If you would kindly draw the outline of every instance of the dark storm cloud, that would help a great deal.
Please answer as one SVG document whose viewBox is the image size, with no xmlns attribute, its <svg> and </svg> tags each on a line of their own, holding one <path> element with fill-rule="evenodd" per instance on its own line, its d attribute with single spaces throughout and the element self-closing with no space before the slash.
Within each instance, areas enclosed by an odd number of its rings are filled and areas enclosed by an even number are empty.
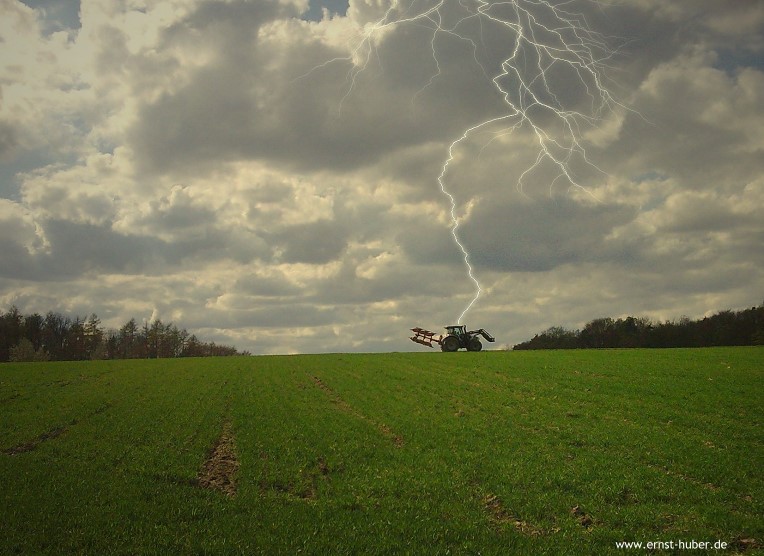
<svg viewBox="0 0 764 556">
<path fill-rule="evenodd" d="M 286 299 L 280 302 L 264 303 L 262 299 L 243 296 L 236 296 L 229 300 L 230 305 L 223 309 L 212 308 L 208 307 L 201 311 L 198 306 L 189 306 L 184 319 L 190 326 L 202 328 L 210 327 L 231 329 L 244 328 L 262 329 L 288 327 L 310 327 L 324 325 L 337 322 L 338 314 L 333 308 L 321 307 L 311 303 L 304 303 L 290 299 Z"/>
<path fill-rule="evenodd" d="M 764 87 L 752 84 L 748 93 L 744 89 L 743 76 L 732 78 L 721 71 L 704 66 L 697 60 L 688 58 L 655 71 L 650 77 L 650 88 L 639 92 L 637 108 L 641 113 L 628 115 L 618 143 L 608 150 L 608 156 L 617 156 L 637 161 L 649 160 L 655 169 L 680 179 L 691 189 L 714 188 L 726 182 L 743 181 L 754 177 L 764 166 L 756 149 L 750 149 L 751 137 L 745 122 L 756 112 L 754 105 L 764 99 Z M 664 99 L 678 99 L 669 105 Z M 650 118 L 646 123 L 641 114 Z M 651 141 L 644 140 L 649 133 Z M 651 126 L 655 132 L 648 133 Z"/>
<path fill-rule="evenodd" d="M 396 234 L 397 243 L 402 249 L 411 264 L 453 264 L 454 260 L 458 260 L 460 253 L 459 247 L 455 244 L 451 233 L 438 222 L 426 219 L 422 219 L 416 224 L 416 228 L 412 231 L 411 226 L 407 229 Z"/>
<path fill-rule="evenodd" d="M 0 276 L 4 278 L 31 280 L 43 280 L 39 273 L 40 269 L 39 265 L 35 264 L 35 260 L 23 246 L 16 242 L 4 237 L 0 237 Z"/>
<path fill-rule="evenodd" d="M 432 275 L 432 270 L 408 264 L 392 263 L 390 269 L 384 266 L 371 277 L 358 276 L 358 260 L 347 259 L 338 273 L 330 278 L 318 281 L 310 293 L 310 298 L 313 302 L 322 304 L 355 306 L 361 304 L 373 303 L 396 300 L 406 297 L 430 295 L 434 284 L 440 282 Z"/>
<path fill-rule="evenodd" d="M 44 233 L 49 242 L 48 249 L 34 253 L 30 253 L 17 243 L 5 244 L 3 264 L 0 271 L 4 277 L 29 279 L 37 281 L 55 281 L 71 279 L 92 272 L 116 272 L 133 273 L 148 272 L 164 259 L 169 250 L 167 244 L 155 238 L 127 236 L 116 233 L 107 227 L 88 224 L 77 224 L 69 221 L 51 220 L 44 224 Z"/>
<path fill-rule="evenodd" d="M 283 297 L 301 294 L 300 288 L 290 283 L 285 275 L 268 276 L 264 276 L 253 274 L 246 274 L 237 279 L 233 289 L 234 293 L 250 296 L 275 297 Z"/>
<path fill-rule="evenodd" d="M 587 203 L 583 204 L 564 198 L 532 201 L 515 200 L 479 204 L 460 228 L 461 234 L 475 264 L 492 270 L 533 272 L 548 271 L 566 263 L 628 258 L 629 254 L 621 251 L 622 246 L 616 245 L 606 239 L 615 227 L 631 221 L 635 215 L 634 209 L 623 206 Z"/>
<path fill-rule="evenodd" d="M 141 217 L 135 220 L 133 224 L 141 227 L 145 227 L 154 232 L 169 232 L 183 234 L 194 235 L 195 230 L 204 229 L 214 224 L 217 217 L 215 211 L 211 208 L 195 201 L 184 188 L 176 185 L 168 195 L 149 203 L 149 210 Z"/>
<path fill-rule="evenodd" d="M 184 186 L 174 186 L 169 194 L 149 203 L 148 209 L 141 214 L 131 218 L 121 226 L 131 234 L 137 234 L 148 237 L 160 237 L 167 244 L 166 257 L 167 262 L 186 262 L 196 260 L 217 260 L 229 258 L 242 263 L 246 263 L 258 258 L 269 259 L 273 249 L 267 245 L 262 237 L 253 231 L 232 226 L 225 218 L 220 218 L 220 213 L 225 207 L 215 209 L 194 198 Z"/>
<path fill-rule="evenodd" d="M 152 235 L 138 235 L 121 233 L 112 229 L 109 224 L 98 225 L 51 219 L 42 223 L 43 232 L 49 243 L 47 249 L 32 253 L 21 243 L 11 238 L 1 238 L 2 254 L 0 258 L 0 275 L 9 278 L 20 278 L 38 281 L 57 281 L 74 279 L 91 273 L 152 274 L 166 273 L 171 268 L 178 270 L 184 266 L 202 260 L 206 262 L 230 259 L 243 264 L 261 256 L 269 256 L 269 251 L 253 238 L 240 239 L 232 236 L 230 232 L 212 229 L 196 237 L 186 239 L 181 237 L 171 242 Z"/>
<path fill-rule="evenodd" d="M 726 230 L 730 231 L 754 228 L 758 225 L 758 216 L 752 213 L 748 214 L 737 212 L 727 204 L 721 202 L 718 198 L 707 195 L 683 195 L 669 201 L 673 210 L 667 213 L 663 219 L 657 223 L 660 232 L 682 234 L 711 234 Z"/>
<path fill-rule="evenodd" d="M 289 44 L 269 43 L 257 34 L 263 14 L 256 12 L 214 23 L 206 20 L 214 14 L 200 12 L 190 18 L 200 34 L 223 27 L 239 39 L 236 45 L 214 43 L 213 61 L 192 73 L 187 85 L 143 106 L 138 121 L 129 134 L 142 168 L 162 172 L 189 166 L 198 168 L 228 160 L 267 159 L 305 170 L 320 168 L 351 169 L 373 162 L 392 150 L 454 135 L 488 111 L 502 109 L 491 82 L 483 79 L 470 46 L 446 35 L 437 39 L 442 48 L 441 73 L 431 87 L 425 87 L 439 69 L 431 54 L 430 37 L 406 26 L 395 30 L 379 45 L 366 70 L 351 81 L 348 76 L 353 66 L 345 59 L 320 67 L 325 62 L 345 55 L 330 49 L 308 35 Z M 190 24 L 168 32 L 167 44 L 180 43 Z M 284 32 L 305 33 L 308 29 L 294 22 Z M 461 108 L 457 111 L 450 109 L 455 103 Z"/>
<path fill-rule="evenodd" d="M 106 226 L 100 226 L 63 221 L 51 220 L 44 225 L 45 232 L 51 243 L 51 255 L 41 261 L 49 277 L 76 276 L 94 271 L 136 273 L 157 271 L 170 251 L 169 245 L 155 237 L 142 236 L 129 236 L 117 233 Z"/>
<path fill-rule="evenodd" d="M 215 0 L 207 0 L 198 4 L 190 14 L 164 31 L 163 38 L 170 43 L 177 38 L 202 37 L 209 33 L 208 40 L 220 41 L 222 53 L 232 55 L 248 55 L 253 45 L 252 40 L 261 25 L 278 17 L 287 17 L 295 15 L 294 11 L 276 1 L 260 2 L 251 2 L 244 0 L 227 1 Z"/>
<path fill-rule="evenodd" d="M 17 132 L 14 126 L 0 120 L 0 160 L 8 158 L 18 144 Z"/>
<path fill-rule="evenodd" d="M 296 263 L 323 264 L 337 259 L 347 245 L 348 234 L 342 225 L 326 220 L 320 220 L 315 222 L 288 226 L 273 234 L 272 239 L 277 248 L 283 249 L 283 262 Z"/>
</svg>

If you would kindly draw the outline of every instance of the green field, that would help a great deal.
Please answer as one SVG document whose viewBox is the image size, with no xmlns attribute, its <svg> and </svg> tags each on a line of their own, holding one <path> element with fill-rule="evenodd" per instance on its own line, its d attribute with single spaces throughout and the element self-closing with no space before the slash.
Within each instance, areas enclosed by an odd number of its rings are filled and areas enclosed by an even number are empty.
<svg viewBox="0 0 764 556">
<path fill-rule="evenodd" d="M 763 552 L 764 524 L 764 351 L 760 348 L 713 348 L 693 350 L 634 350 L 310 355 L 227 358 L 0 364 L 0 553 L 179 554 L 388 554 L 640 554 L 655 551 L 616 548 L 616 541 L 727 542 L 726 554 Z"/>
</svg>

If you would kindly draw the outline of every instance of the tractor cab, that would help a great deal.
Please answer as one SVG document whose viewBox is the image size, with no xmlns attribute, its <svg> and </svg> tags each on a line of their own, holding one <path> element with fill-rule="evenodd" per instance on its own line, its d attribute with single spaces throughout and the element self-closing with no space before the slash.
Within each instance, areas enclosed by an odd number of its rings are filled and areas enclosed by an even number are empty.
<svg viewBox="0 0 764 556">
<path fill-rule="evenodd" d="M 445 327 L 448 335 L 453 335 L 459 338 L 463 337 L 467 334 L 466 329 L 466 325 L 451 325 Z"/>
</svg>

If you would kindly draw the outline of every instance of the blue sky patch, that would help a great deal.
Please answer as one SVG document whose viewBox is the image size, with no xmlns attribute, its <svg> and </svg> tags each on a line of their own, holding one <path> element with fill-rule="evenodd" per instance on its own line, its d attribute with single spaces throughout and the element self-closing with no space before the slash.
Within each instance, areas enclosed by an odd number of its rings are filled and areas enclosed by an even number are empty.
<svg viewBox="0 0 764 556">
<path fill-rule="evenodd" d="M 323 17 L 323 9 L 326 8 L 330 13 L 344 16 L 346 15 L 349 4 L 348 0 L 309 0 L 309 10 L 302 15 L 302 19 L 310 21 L 320 21 Z"/>
</svg>

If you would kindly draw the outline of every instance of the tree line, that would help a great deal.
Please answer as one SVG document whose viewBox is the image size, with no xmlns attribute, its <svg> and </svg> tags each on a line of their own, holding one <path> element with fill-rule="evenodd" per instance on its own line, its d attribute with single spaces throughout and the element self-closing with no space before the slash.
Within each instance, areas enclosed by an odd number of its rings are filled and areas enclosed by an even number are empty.
<svg viewBox="0 0 764 556">
<path fill-rule="evenodd" d="M 638 347 L 653 348 L 764 345 L 764 302 L 761 306 L 739 311 L 725 310 L 699 320 L 692 320 L 687 317 L 663 322 L 654 322 L 647 318 L 628 317 L 616 319 L 608 318 L 599 318 L 587 323 L 582 330 L 572 330 L 559 326 L 554 326 L 526 341 L 514 346 L 515 350 L 595 348 L 634 348 Z"/>
<path fill-rule="evenodd" d="M 13 306 L 0 316 L 0 361 L 28 361 L 157 358 L 247 355 L 249 352 L 239 352 L 236 347 L 201 341 L 194 335 L 172 323 L 165 324 L 159 319 L 139 325 L 133 317 L 119 329 L 105 329 L 95 313 L 86 318 L 78 316 L 71 318 L 56 312 L 49 312 L 44 316 L 38 313 L 23 316 L 17 307 Z"/>
</svg>

